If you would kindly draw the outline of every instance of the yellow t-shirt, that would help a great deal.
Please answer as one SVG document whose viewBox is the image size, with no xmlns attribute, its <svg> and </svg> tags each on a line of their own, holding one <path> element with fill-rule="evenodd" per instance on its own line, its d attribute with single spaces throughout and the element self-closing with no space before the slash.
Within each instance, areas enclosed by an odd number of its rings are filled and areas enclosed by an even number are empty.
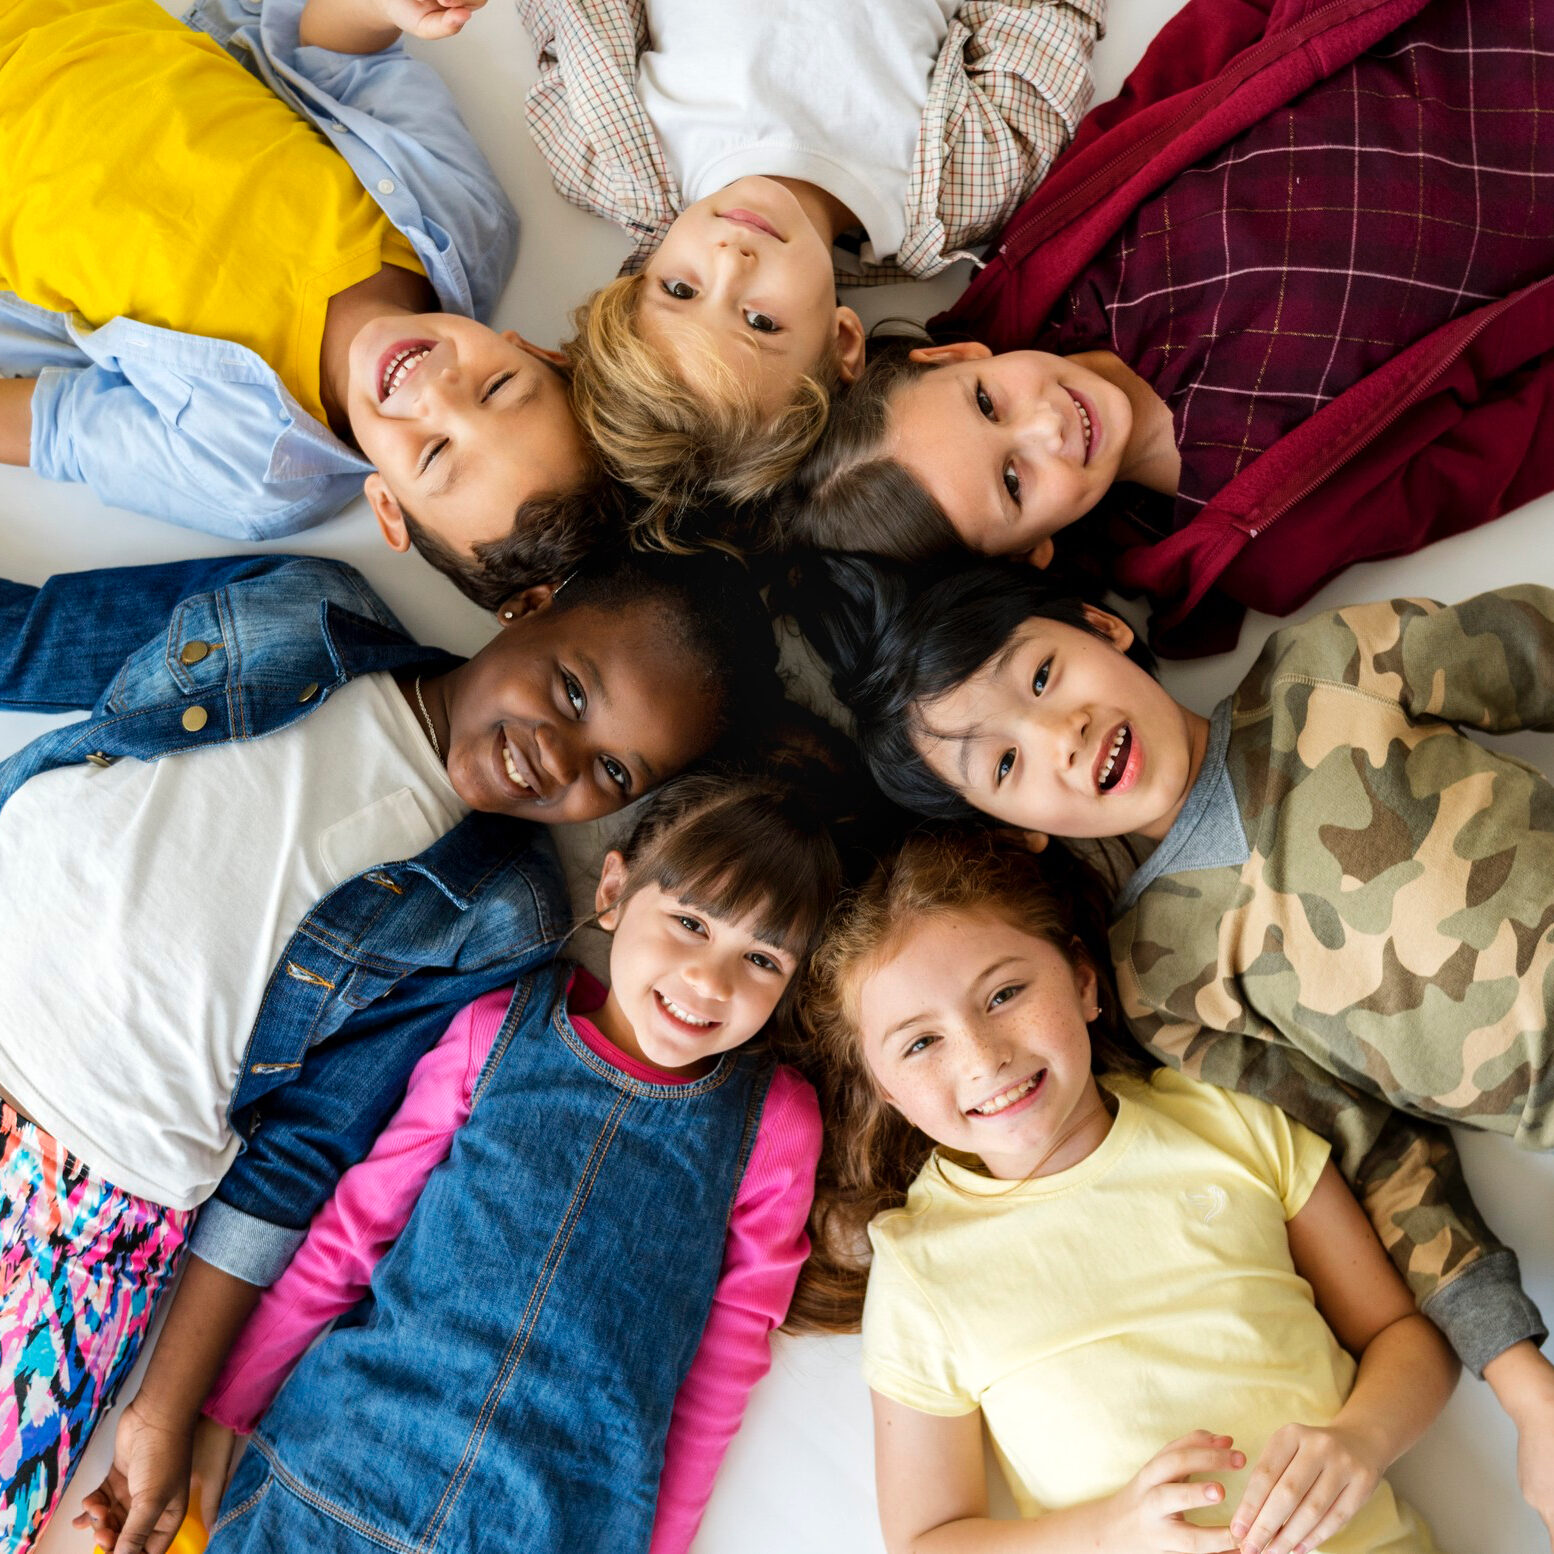
<svg viewBox="0 0 1554 1554">
<path fill-rule="evenodd" d="M 1325 1323 L 1291 1261 L 1285 1224 L 1307 1200 L 1328 1156 L 1328 1145 L 1270 1105 L 1161 1070 L 1147 1081 L 1108 1077 L 1119 1108 L 1108 1137 L 1086 1161 L 1056 1175 L 1015 1183 L 992 1180 L 964 1157 L 940 1150 L 922 1171 L 902 1209 L 879 1216 L 869 1228 L 875 1254 L 863 1321 L 864 1374 L 875 1391 L 922 1412 L 953 1417 L 980 1408 L 1021 1514 L 1031 1516 L 1113 1494 L 1167 1443 L 1199 1427 L 1230 1435 L 1253 1463 L 1273 1430 L 1287 1423 L 1330 1421 L 1352 1388 L 1356 1367 Z M 1424 1524 L 1382 1484 L 1354 1521 L 1322 1548 L 1332 1554 L 1415 1554 L 1434 1549 Z M 1245 1485 L 1246 1471 L 1225 1477 L 1226 1501 L 1190 1518 L 1205 1525 L 1226 1525 Z"/>
<path fill-rule="evenodd" d="M 320 420 L 319 355 L 328 300 L 390 263 L 425 274 L 408 240 L 391 224 L 329 141 L 213 42 L 171 17 L 152 0 L 14 0 L 0 9 L 0 200 L 0 288 L 47 309 L 78 314 L 95 328 L 118 316 L 249 347 L 268 363 L 304 409 Z"/>
</svg>

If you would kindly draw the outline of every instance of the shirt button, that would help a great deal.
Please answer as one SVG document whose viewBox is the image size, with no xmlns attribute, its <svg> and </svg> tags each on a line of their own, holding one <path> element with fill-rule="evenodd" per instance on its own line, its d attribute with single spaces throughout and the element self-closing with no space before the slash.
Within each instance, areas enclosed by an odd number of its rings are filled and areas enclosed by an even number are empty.
<svg viewBox="0 0 1554 1554">
<path fill-rule="evenodd" d="M 390 179 L 385 178 L 378 180 L 376 188 L 381 194 L 390 195 L 395 192 L 396 186 L 394 182 Z"/>
<path fill-rule="evenodd" d="M 332 131 L 339 133 L 346 133 L 346 125 L 339 121 L 331 121 L 330 127 Z"/>
<path fill-rule="evenodd" d="M 191 640 L 184 645 L 179 655 L 181 663 L 187 666 L 197 664 L 206 658 L 210 651 L 210 643 L 200 640 Z"/>
<path fill-rule="evenodd" d="M 198 732 L 205 727 L 208 721 L 208 712 L 201 706 L 190 706 L 183 714 L 181 720 L 183 728 L 190 733 Z"/>
<path fill-rule="evenodd" d="M 309 682 L 302 690 L 298 697 L 298 703 L 305 703 L 312 699 L 318 692 L 319 685 L 315 682 Z"/>
</svg>

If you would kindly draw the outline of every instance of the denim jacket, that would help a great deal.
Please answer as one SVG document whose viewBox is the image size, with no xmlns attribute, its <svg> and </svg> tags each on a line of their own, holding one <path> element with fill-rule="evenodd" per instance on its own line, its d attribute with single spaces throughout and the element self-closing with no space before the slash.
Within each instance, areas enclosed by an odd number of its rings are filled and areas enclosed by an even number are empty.
<svg viewBox="0 0 1554 1554">
<path fill-rule="evenodd" d="M 567 896 L 558 860 L 544 827 L 476 811 L 414 858 L 382 863 L 336 886 L 306 914 L 273 967 L 227 1113 L 244 1146 L 196 1225 L 192 1246 L 201 1258 L 251 1283 L 268 1283 L 281 1271 L 341 1172 L 365 1153 L 419 1058 L 463 1004 L 552 957 L 568 921 Z M 71 763 L 162 759 L 214 744 L 262 737 L 307 716 L 353 677 L 377 671 L 449 667 L 456 659 L 413 642 L 353 568 L 325 559 L 252 556 L 60 575 L 39 589 L 0 581 L 0 709 L 42 712 L 89 709 L 88 718 L 48 731 L 0 764 L 0 806 L 31 776 Z"/>
<path fill-rule="evenodd" d="M 118 317 L 93 330 L 82 318 L 42 309 L 0 290 L 0 374 L 34 378 L 30 464 L 44 478 L 87 483 L 105 503 L 234 538 L 261 541 L 290 533 L 333 514 L 358 494 L 371 465 L 300 407 L 268 364 L 248 348 Z M 297 42 L 301 1 L 197 0 L 186 21 L 209 35 L 329 139 L 394 225 L 410 240 L 445 311 L 489 320 L 515 261 L 517 218 L 501 186 L 468 132 L 442 79 L 398 45 L 367 57 L 341 54 Z"/>
</svg>

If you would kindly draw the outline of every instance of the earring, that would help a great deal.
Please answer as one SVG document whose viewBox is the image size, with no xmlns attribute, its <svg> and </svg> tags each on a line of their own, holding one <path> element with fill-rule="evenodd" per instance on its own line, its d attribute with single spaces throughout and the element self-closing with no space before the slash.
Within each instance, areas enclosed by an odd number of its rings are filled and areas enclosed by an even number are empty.
<svg viewBox="0 0 1554 1554">
<path fill-rule="evenodd" d="M 1086 1015 L 1087 1022 L 1093 1021 L 1099 1017 L 1101 1011 L 1098 1003 L 1088 1011 Z"/>
<path fill-rule="evenodd" d="M 510 620 L 514 619 L 514 612 L 510 609 L 502 610 L 502 618 L 506 620 Z"/>
</svg>

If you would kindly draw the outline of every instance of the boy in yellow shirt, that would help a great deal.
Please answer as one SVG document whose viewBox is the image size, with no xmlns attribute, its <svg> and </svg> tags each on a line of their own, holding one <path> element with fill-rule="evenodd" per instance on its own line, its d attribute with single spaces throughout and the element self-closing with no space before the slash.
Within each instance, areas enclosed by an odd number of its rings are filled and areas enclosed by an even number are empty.
<svg viewBox="0 0 1554 1554">
<path fill-rule="evenodd" d="M 514 259 L 517 219 L 437 75 L 403 51 L 401 30 L 432 39 L 459 31 L 482 0 L 263 0 L 199 0 L 184 26 L 150 0 L 12 0 L 0 9 L 0 146 L 10 168 L 0 218 L 0 460 L 89 485 L 107 502 L 242 539 L 271 539 L 330 515 L 364 487 L 388 543 L 401 550 L 414 543 L 477 600 L 490 603 L 528 575 L 571 566 L 592 535 L 594 462 L 569 410 L 561 356 L 485 326 Z"/>
</svg>

